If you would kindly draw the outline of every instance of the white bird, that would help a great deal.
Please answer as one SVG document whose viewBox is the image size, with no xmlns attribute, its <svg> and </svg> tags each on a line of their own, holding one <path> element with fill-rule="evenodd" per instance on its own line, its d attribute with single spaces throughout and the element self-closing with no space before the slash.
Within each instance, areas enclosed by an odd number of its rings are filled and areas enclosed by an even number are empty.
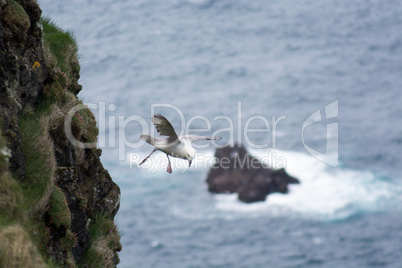
<svg viewBox="0 0 402 268">
<path fill-rule="evenodd" d="M 163 136 L 167 136 L 167 138 L 156 138 L 149 135 L 145 134 L 140 135 L 140 139 L 144 140 L 151 145 L 154 146 L 154 150 L 138 165 L 142 165 L 155 151 L 159 150 L 165 153 L 168 159 L 167 173 L 172 173 L 171 165 L 169 155 L 175 157 L 189 160 L 189 168 L 191 165 L 192 161 L 195 157 L 196 150 L 191 146 L 191 142 L 202 140 L 220 140 L 222 137 L 211 137 L 205 136 L 189 135 L 177 136 L 176 132 L 168 120 L 163 116 L 159 114 L 155 114 L 151 119 L 156 128 L 158 133 Z"/>
</svg>

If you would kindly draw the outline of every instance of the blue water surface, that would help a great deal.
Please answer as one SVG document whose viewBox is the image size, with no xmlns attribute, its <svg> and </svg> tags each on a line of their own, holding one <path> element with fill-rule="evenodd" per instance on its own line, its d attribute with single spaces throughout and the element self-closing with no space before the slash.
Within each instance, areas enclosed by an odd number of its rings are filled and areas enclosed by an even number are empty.
<svg viewBox="0 0 402 268">
<path fill-rule="evenodd" d="M 106 115 L 94 110 L 99 122 L 105 119 L 105 128 L 101 130 L 102 161 L 122 190 L 121 207 L 116 220 L 124 233 L 120 267 L 402 267 L 402 164 L 402 93 L 402 1 L 380 0 L 374 1 L 266 0 L 174 0 L 100 1 L 85 0 L 59 1 L 39 0 L 42 10 L 61 26 L 72 31 L 77 38 L 82 69 L 80 83 L 84 86 L 80 96 L 85 102 L 105 105 Z M 149 123 L 151 105 L 171 104 L 182 111 L 185 118 L 203 116 L 212 122 L 210 133 L 229 126 L 224 120 L 213 120 L 217 116 L 226 116 L 234 120 L 234 141 L 238 141 L 237 132 L 250 117 L 257 115 L 267 118 L 272 128 L 273 118 L 286 117 L 278 124 L 277 133 L 252 133 L 249 138 L 253 144 L 268 144 L 284 156 L 290 173 L 300 179 L 302 184 L 292 187 L 289 196 L 273 195 L 265 202 L 249 205 L 239 203 L 234 195 L 215 196 L 208 193 L 205 179 L 209 168 L 194 167 L 184 172 L 175 168 L 171 176 L 160 167 L 156 173 L 148 169 L 130 168 L 127 155 L 131 153 L 149 154 L 151 148 L 145 145 L 140 148 L 119 147 L 119 134 L 123 133 L 127 141 L 135 143 L 143 130 L 137 121 L 123 126 L 119 120 L 134 115 L 142 117 Z M 323 164 L 306 150 L 306 145 L 324 154 L 327 142 L 339 142 L 338 150 L 330 153 L 340 160 L 336 167 Z M 158 107 L 157 111 L 161 112 L 179 129 L 181 121 L 176 110 Z M 317 110 L 321 110 L 322 120 L 306 129 L 302 140 L 303 122 Z M 337 117 L 325 119 L 324 106 L 338 101 Z M 327 133 L 327 124 L 338 123 L 338 133 Z M 230 133 L 223 133 L 223 142 L 231 141 Z M 204 128 L 202 121 L 196 121 L 192 128 Z M 251 127 L 261 128 L 263 122 L 256 120 Z M 254 149 L 255 155 L 263 155 L 265 151 Z M 213 149 L 199 150 L 211 155 Z"/>
</svg>

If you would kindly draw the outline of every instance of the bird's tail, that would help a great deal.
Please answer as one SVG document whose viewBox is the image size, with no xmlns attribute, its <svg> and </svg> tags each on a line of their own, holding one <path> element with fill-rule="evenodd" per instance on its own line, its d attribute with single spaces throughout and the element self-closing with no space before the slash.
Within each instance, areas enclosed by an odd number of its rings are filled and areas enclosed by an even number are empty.
<svg viewBox="0 0 402 268">
<path fill-rule="evenodd" d="M 151 136 L 146 134 L 142 134 L 141 136 L 140 134 L 140 139 L 143 140 L 152 145 L 155 145 L 155 138 Z"/>
</svg>

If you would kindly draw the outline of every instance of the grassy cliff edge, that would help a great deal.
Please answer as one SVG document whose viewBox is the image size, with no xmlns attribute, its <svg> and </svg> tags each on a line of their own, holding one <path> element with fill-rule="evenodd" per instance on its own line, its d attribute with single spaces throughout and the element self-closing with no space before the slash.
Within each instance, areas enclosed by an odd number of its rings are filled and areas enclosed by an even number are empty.
<svg viewBox="0 0 402 268">
<path fill-rule="evenodd" d="M 77 44 L 72 33 L 62 30 L 49 19 L 40 17 L 41 12 L 36 1 L 27 1 L 1 0 L 0 5 L 0 85 L 0 240 L 0 267 L 114 267 L 118 262 L 117 251 L 121 250 L 120 235 L 113 219 L 119 208 L 120 190 L 103 167 L 99 158 L 102 151 L 94 146 L 90 148 L 82 148 L 74 146 L 67 137 L 64 127 L 64 123 L 73 107 L 79 107 L 71 118 L 71 129 L 75 139 L 83 143 L 96 143 L 98 133 L 95 118 L 90 110 L 84 106 L 77 96 L 82 87 L 78 82 L 80 69 Z"/>
</svg>

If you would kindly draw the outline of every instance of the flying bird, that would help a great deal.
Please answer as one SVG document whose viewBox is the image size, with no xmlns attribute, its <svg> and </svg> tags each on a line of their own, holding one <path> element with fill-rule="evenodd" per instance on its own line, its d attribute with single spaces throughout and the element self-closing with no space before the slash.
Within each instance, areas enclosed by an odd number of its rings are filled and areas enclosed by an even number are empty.
<svg viewBox="0 0 402 268">
<path fill-rule="evenodd" d="M 205 136 L 189 135 L 177 136 L 177 135 L 173 127 L 167 119 L 163 115 L 157 114 L 150 119 L 155 126 L 158 133 L 162 136 L 166 136 L 167 137 L 156 138 L 149 135 L 145 134 L 140 135 L 140 139 L 145 141 L 154 147 L 153 151 L 145 158 L 142 161 L 139 165 L 142 165 L 154 152 L 158 150 L 163 152 L 166 154 L 168 161 L 167 172 L 172 173 L 171 163 L 170 162 L 169 155 L 175 157 L 185 159 L 189 161 L 189 168 L 191 165 L 192 161 L 195 157 L 196 150 L 192 147 L 191 143 L 195 141 L 202 140 L 220 140 L 222 137 L 211 137 Z"/>
</svg>

